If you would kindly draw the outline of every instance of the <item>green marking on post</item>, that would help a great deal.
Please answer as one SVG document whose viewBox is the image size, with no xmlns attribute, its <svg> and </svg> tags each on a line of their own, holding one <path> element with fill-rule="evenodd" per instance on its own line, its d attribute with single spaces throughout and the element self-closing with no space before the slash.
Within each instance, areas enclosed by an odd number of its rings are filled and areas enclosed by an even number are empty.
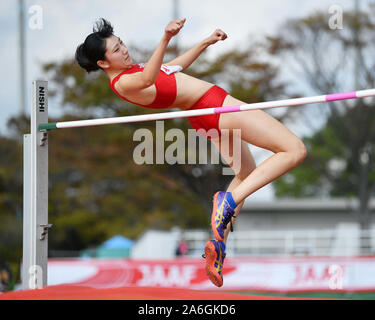
<svg viewBox="0 0 375 320">
<path fill-rule="evenodd" d="M 50 123 L 40 124 L 39 126 L 39 130 L 46 130 L 57 129 L 57 124 L 56 122 L 52 122 Z"/>
</svg>

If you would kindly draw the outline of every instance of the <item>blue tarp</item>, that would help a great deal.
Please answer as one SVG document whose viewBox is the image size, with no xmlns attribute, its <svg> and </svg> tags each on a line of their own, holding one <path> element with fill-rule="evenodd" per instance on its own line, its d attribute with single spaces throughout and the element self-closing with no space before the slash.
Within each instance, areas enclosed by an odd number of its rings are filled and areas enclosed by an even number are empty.
<svg viewBox="0 0 375 320">
<path fill-rule="evenodd" d="M 100 248 L 111 249 L 131 248 L 133 246 L 134 242 L 131 240 L 123 236 L 119 235 L 116 235 L 111 238 L 102 243 L 102 244 L 100 247 Z"/>
</svg>

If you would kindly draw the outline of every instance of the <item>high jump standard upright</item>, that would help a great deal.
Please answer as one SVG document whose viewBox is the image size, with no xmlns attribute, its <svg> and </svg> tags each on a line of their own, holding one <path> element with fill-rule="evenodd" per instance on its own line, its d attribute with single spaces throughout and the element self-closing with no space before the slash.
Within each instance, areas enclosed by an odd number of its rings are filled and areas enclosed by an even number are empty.
<svg viewBox="0 0 375 320">
<path fill-rule="evenodd" d="M 22 285 L 23 289 L 33 289 L 40 288 L 47 285 L 48 228 L 52 226 L 48 224 L 48 140 L 42 138 L 47 134 L 39 129 L 39 124 L 48 122 L 48 85 L 47 81 L 33 81 L 32 85 L 31 118 L 31 134 L 24 134 L 24 160 L 23 213 L 23 247 L 22 270 Z"/>
</svg>

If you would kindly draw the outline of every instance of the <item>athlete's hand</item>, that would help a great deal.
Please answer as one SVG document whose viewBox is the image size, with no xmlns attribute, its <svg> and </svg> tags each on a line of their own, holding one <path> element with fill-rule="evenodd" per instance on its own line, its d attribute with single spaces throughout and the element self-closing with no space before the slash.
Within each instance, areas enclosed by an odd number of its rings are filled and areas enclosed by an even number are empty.
<svg viewBox="0 0 375 320">
<path fill-rule="evenodd" d="M 174 20 L 169 23 L 166 27 L 165 29 L 165 33 L 168 38 L 171 38 L 179 33 L 179 32 L 184 25 L 186 18 L 179 20 Z"/>
<path fill-rule="evenodd" d="M 209 45 L 215 44 L 218 41 L 222 41 L 226 39 L 227 38 L 227 34 L 220 29 L 216 29 L 213 34 L 206 39 Z"/>
</svg>

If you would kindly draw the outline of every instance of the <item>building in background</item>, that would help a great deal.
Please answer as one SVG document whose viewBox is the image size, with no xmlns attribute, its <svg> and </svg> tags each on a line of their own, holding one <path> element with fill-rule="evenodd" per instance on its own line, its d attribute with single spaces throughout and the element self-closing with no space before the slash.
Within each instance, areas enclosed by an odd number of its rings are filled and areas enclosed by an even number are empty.
<svg viewBox="0 0 375 320">
<path fill-rule="evenodd" d="M 375 255 L 375 223 L 372 224 L 371 230 L 365 232 L 360 230 L 356 209 L 358 204 L 356 200 L 342 199 L 283 199 L 272 201 L 246 201 L 234 228 L 234 232 L 229 235 L 227 249 L 228 256 L 344 256 Z M 151 258 L 159 259 L 168 258 L 173 258 L 181 237 L 182 232 L 177 227 L 169 231 L 149 230 L 139 237 L 132 250 L 131 257 L 136 259 Z M 189 250 L 187 256 L 198 257 L 203 253 L 204 244 L 210 236 L 210 230 L 183 230 L 184 238 L 188 244 Z M 363 250 L 360 244 L 364 237 L 368 239 L 369 246 Z M 375 214 L 375 198 L 370 203 L 371 214 Z"/>
</svg>

